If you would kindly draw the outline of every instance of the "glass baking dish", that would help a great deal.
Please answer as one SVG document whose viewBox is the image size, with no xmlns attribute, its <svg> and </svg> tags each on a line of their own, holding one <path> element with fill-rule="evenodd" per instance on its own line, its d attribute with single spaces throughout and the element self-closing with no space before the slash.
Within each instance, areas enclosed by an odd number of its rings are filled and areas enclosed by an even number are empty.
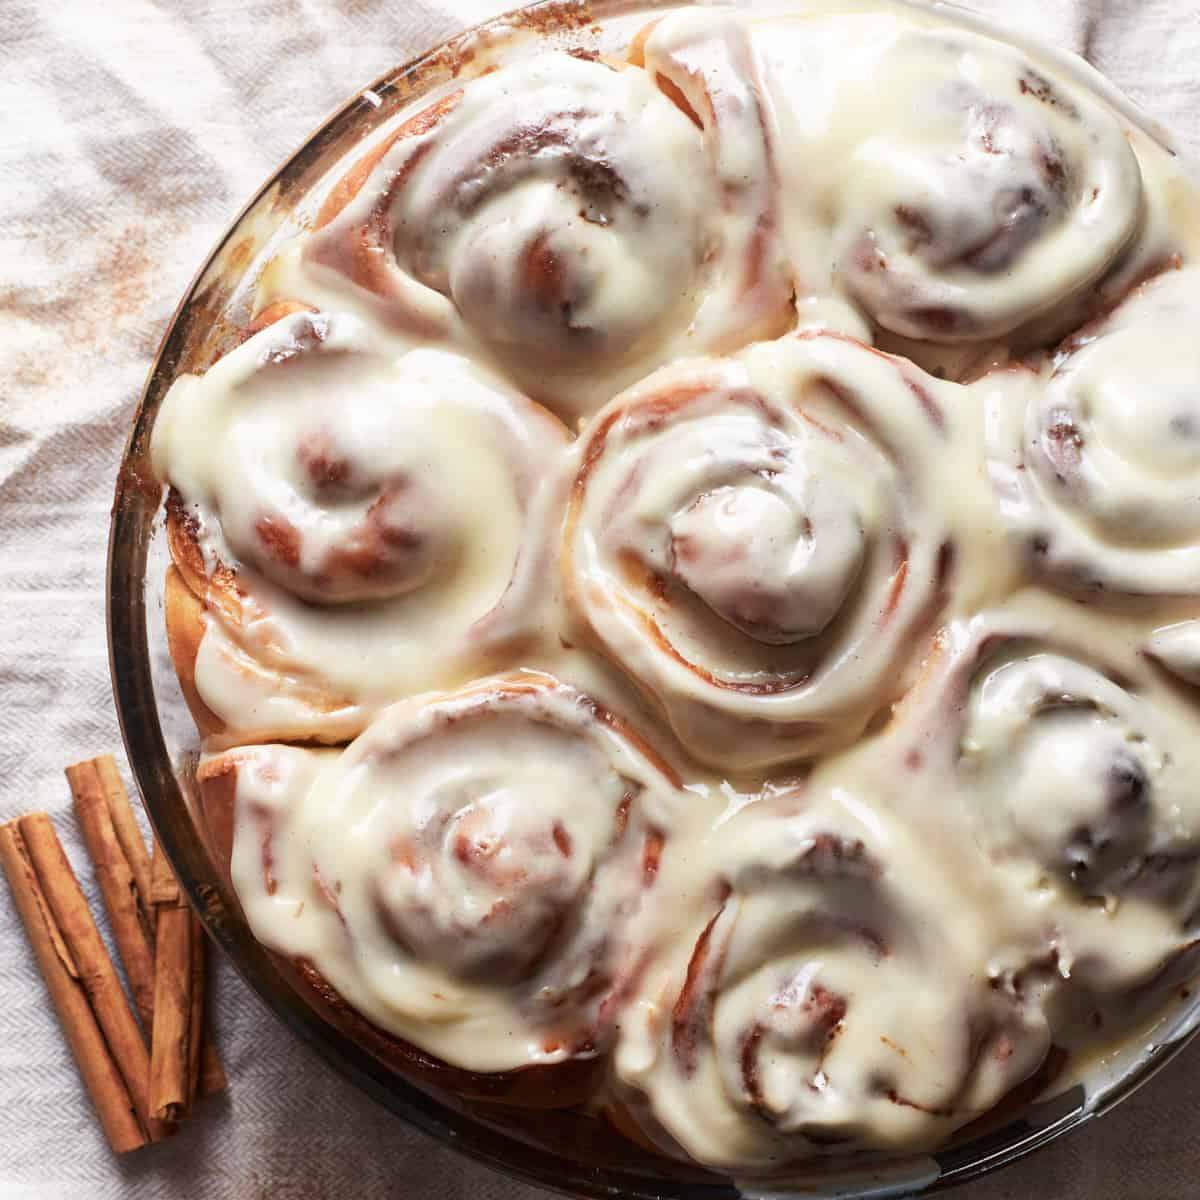
<svg viewBox="0 0 1200 1200">
<path fill-rule="evenodd" d="M 273 1013 L 339 1071 L 401 1118 L 441 1141 L 507 1174 L 576 1195 L 654 1200 L 788 1200 L 789 1196 L 883 1197 L 934 1194 L 1011 1162 L 1105 1112 L 1151 1077 L 1184 1046 L 1200 1018 L 1200 997 L 1162 1017 L 1141 1043 L 1106 1063 L 1086 1081 L 1050 1097 L 1034 1097 L 977 1131 L 966 1130 L 947 1150 L 839 1179 L 826 1174 L 796 1183 L 799 1190 L 735 1180 L 643 1153 L 589 1116 L 541 1111 L 532 1123 L 527 1111 L 474 1104 L 414 1084 L 377 1060 L 363 1045 L 328 1021 L 294 985 L 287 969 L 255 941 L 206 841 L 190 781 L 199 739 L 181 694 L 167 649 L 162 610 L 162 586 L 168 557 L 160 514 L 162 495 L 148 464 L 149 437 L 163 397 L 178 373 L 203 370 L 235 343 L 249 311 L 256 273 L 280 244 L 303 228 L 305 196 L 334 164 L 395 113 L 450 80 L 479 54 L 507 62 L 549 46 L 618 49 L 652 15 L 675 5 L 624 0 L 545 0 L 463 33 L 370 84 L 350 99 L 270 178 L 225 233 L 177 307 L 148 378 L 117 479 L 110 532 L 106 599 L 111 668 L 116 704 L 132 769 L 157 834 L 210 934 Z M 1164 145 L 1168 136 L 1080 60 L 1039 46 L 1036 51 L 1084 86 L 1099 93 Z M 1011 35 L 963 8 L 944 15 L 1013 41 Z M 740 7 L 766 11 L 768 3 L 744 0 Z"/>
</svg>

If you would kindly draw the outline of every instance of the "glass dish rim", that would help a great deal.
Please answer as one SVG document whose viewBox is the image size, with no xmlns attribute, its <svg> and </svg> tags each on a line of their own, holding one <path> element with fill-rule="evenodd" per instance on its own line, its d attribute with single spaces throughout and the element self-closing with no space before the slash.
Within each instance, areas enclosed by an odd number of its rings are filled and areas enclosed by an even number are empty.
<svg viewBox="0 0 1200 1200">
<path fill-rule="evenodd" d="M 149 437 L 158 403 L 175 375 L 194 306 L 251 215 L 319 147 L 333 142 L 368 102 L 414 78 L 419 81 L 412 99 L 421 95 L 420 71 L 489 31 L 512 30 L 515 18 L 545 16 L 550 32 L 563 32 L 580 13 L 595 21 L 679 8 L 678 0 L 540 0 L 467 28 L 382 75 L 350 96 L 267 178 L 224 230 L 175 308 L 149 370 L 118 471 L 110 522 L 105 595 L 109 658 L 115 704 L 130 767 L 149 818 L 199 917 L 261 1003 L 337 1072 L 409 1124 L 455 1150 L 505 1175 L 573 1196 L 606 1197 L 623 1194 L 634 1200 L 751 1200 L 761 1189 L 764 1200 L 791 1200 L 787 1185 L 644 1175 L 617 1168 L 597 1168 L 531 1145 L 484 1122 L 473 1111 L 445 1104 L 375 1059 L 366 1048 L 328 1022 L 286 983 L 269 956 L 222 901 L 212 879 L 160 723 L 147 638 L 146 556 L 161 503 L 161 490 L 147 473 Z M 1157 1043 L 1090 1104 L 1078 1087 L 1026 1110 L 1000 1128 L 922 1159 L 935 1173 L 916 1171 L 845 1185 L 828 1176 L 828 1185 L 840 1198 L 931 1195 L 983 1176 L 1023 1157 L 1105 1113 L 1151 1079 L 1189 1043 L 1200 1020 L 1200 995 L 1196 996 L 1176 1034 Z M 1087 63 L 960 5 L 937 0 L 897 0 L 902 6 L 947 13 L 965 26 L 1037 51 L 1105 100 L 1165 148 L 1176 154 L 1168 133 Z M 777 3 L 736 0 L 734 6 L 802 9 L 805 0 Z M 793 1200 L 815 1195 L 809 1183 Z"/>
</svg>

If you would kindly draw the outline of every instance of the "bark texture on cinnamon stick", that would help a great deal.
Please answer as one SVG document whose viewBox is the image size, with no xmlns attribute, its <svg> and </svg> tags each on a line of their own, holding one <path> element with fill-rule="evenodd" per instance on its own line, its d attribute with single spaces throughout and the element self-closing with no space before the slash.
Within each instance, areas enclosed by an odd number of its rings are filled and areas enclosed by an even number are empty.
<svg viewBox="0 0 1200 1200">
<path fill-rule="evenodd" d="M 128 1082 L 95 1009 L 95 995 L 104 993 L 104 986 L 97 986 L 97 976 L 105 973 L 87 955 L 77 956 L 57 917 L 39 863 L 55 872 L 70 871 L 46 814 L 37 813 L 0 827 L 0 860 L 40 970 L 86 1088 L 95 1107 L 107 1141 L 115 1153 L 125 1153 L 146 1144 L 147 1133 Z M 52 886 L 72 903 L 70 884 L 75 882 L 72 873 L 69 880 L 59 880 Z M 44 851 L 35 857 L 28 847 L 24 831 L 31 830 Z M 119 1001 L 129 1013 L 122 993 Z M 87 907 L 80 892 L 77 901 Z"/>
<path fill-rule="evenodd" d="M 90 760 L 65 768 L 78 821 L 93 864 L 112 930 L 143 1028 L 148 1038 L 153 1024 L 154 974 L 153 951 L 139 910 L 138 889 L 123 842 L 118 837 L 104 782 L 98 769 L 99 760 Z M 149 881 L 145 894 L 149 898 Z"/>
<path fill-rule="evenodd" d="M 154 929 L 154 909 L 150 899 L 151 885 L 151 859 L 114 758 L 106 753 L 90 761 L 99 778 L 116 836 L 124 855 L 136 888 L 140 916 L 145 924 L 152 944 Z"/>
<path fill-rule="evenodd" d="M 191 1082 L 192 1052 L 192 915 L 159 844 L 155 842 L 152 863 L 151 898 L 156 908 L 156 935 L 154 1013 L 150 1066 L 150 1105 L 155 1116 L 164 1120 L 178 1119 L 186 1114 L 190 1106 L 193 1091 Z"/>
<path fill-rule="evenodd" d="M 204 1040 L 203 1025 L 206 978 L 205 950 L 202 927 L 194 913 L 189 913 L 191 925 L 189 942 L 190 958 L 189 1022 L 188 1105 L 192 1105 L 200 1094 L 201 1074 L 201 1052 Z"/>
<path fill-rule="evenodd" d="M 84 838 L 91 855 L 141 1023 L 154 1060 L 153 1048 L 157 906 L 154 901 L 154 866 L 113 756 L 103 755 L 65 769 Z M 205 1018 L 207 944 L 198 921 L 194 920 L 191 931 L 188 1074 L 189 1101 L 222 1091 L 228 1085 Z M 178 906 L 185 900 L 166 860 L 162 857 L 159 889 L 163 899 Z M 178 923 L 172 937 L 178 938 Z"/>
<path fill-rule="evenodd" d="M 206 1020 L 201 1027 L 201 1038 L 199 1076 L 197 1092 L 200 1097 L 206 1097 L 224 1091 L 228 1085 L 226 1076 L 212 1037 L 211 1027 Z M 203 964 L 207 963 L 208 942 L 201 925 L 197 922 L 195 929 L 195 935 L 199 943 L 199 953 Z M 207 969 L 205 965 L 204 972 L 204 995 L 206 998 L 208 988 Z M 208 1006 L 205 1000 L 205 1012 Z"/>
</svg>

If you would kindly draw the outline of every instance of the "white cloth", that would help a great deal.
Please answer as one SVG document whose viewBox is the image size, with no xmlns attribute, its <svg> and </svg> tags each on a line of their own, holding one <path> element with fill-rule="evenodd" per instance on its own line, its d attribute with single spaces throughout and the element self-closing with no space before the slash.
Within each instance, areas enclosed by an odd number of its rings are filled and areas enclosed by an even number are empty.
<svg viewBox="0 0 1200 1200">
<path fill-rule="evenodd" d="M 50 810 L 86 888 L 99 908 L 61 774 L 64 764 L 119 746 L 106 662 L 103 587 L 107 520 L 115 472 L 140 387 L 171 309 L 215 239 L 244 200 L 343 98 L 374 77 L 452 32 L 509 5 L 492 0 L 0 0 L 0 679 L 0 820 L 34 808 Z M 217 1029 L 231 1084 L 227 1097 L 206 1103 L 175 1139 L 116 1162 L 108 1153 L 61 1038 L 13 908 L 0 887 L 0 1197 L 175 1197 L 199 1200 L 402 1195 L 412 1200 L 529 1200 L 541 1194 L 486 1171 L 410 1130 L 333 1074 L 275 1022 L 225 965 L 219 971 Z M 963 1192 L 965 1200 L 1053 1197 L 1069 1200 L 1178 1200 L 1198 1194 L 1200 1045 L 1114 1114 L 1020 1166 Z M 1047 40 L 1082 50 L 1195 151 L 1200 148 L 1200 0 L 976 0 L 976 6 L 1021 22 Z"/>
</svg>

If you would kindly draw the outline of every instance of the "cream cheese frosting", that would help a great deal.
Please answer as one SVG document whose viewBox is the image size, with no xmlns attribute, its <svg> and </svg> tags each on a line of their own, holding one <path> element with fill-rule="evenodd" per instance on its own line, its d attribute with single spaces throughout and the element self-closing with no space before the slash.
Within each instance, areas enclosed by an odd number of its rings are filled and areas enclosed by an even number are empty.
<svg viewBox="0 0 1200 1200">
<path fill-rule="evenodd" d="M 286 736 L 341 740 L 361 730 L 369 715 L 400 694 L 424 690 L 450 677 L 467 678 L 513 630 L 502 609 L 527 605 L 528 570 L 537 556 L 525 521 L 544 489 L 543 465 L 566 447 L 567 432 L 553 416 L 459 356 L 429 347 L 390 355 L 369 325 L 353 315 L 297 313 L 285 317 L 222 359 L 201 378 L 180 380 L 154 427 L 154 460 L 185 501 L 210 572 L 233 571 L 232 584 L 213 605 L 197 665 L 197 686 L 206 703 L 231 728 L 231 739 Z M 314 689 L 325 698 L 316 708 L 303 696 Z"/>
<path fill-rule="evenodd" d="M 764 49 L 781 125 L 780 161 L 802 285 L 816 291 L 832 287 L 857 303 L 872 321 L 896 334 L 939 341 L 975 340 L 1009 333 L 1090 284 L 1112 263 L 1136 231 L 1142 204 L 1142 177 L 1136 156 L 1116 117 L 1072 84 L 1045 76 L 1019 50 L 962 30 L 905 29 L 904 23 L 861 13 L 809 24 L 795 39 L 804 49 L 793 58 L 791 42 Z"/>
<path fill-rule="evenodd" d="M 475 683 L 458 693 L 403 701 L 390 708 L 341 754 L 279 745 L 232 751 L 238 772 L 238 815 L 232 862 L 233 879 L 255 929 L 276 929 L 275 948 L 313 963 L 343 998 L 378 1024 L 453 1063 L 471 1060 L 475 1071 L 499 1071 L 603 1053 L 611 1042 L 619 996 L 639 970 L 638 915 L 644 903 L 652 902 L 657 864 L 682 797 L 674 773 L 587 697 L 542 674 L 527 673 Z"/>
<path fill-rule="evenodd" d="M 568 510 L 564 572 L 572 607 L 600 646 L 661 704 L 676 734 L 693 755 L 727 770 L 761 767 L 849 742 L 887 701 L 906 652 L 933 621 L 954 573 L 950 523 L 927 502 L 929 493 L 961 482 L 949 425 L 958 421 L 956 389 L 842 336 L 806 335 L 754 346 L 735 359 L 694 361 L 658 372 L 600 412 L 579 442 L 580 465 Z"/>
<path fill-rule="evenodd" d="M 1111 314 L 1093 323 L 1072 340 L 1032 386 L 1023 415 L 1008 400 L 1001 403 L 995 422 L 994 471 L 1010 521 L 1053 584 L 1081 591 L 1109 590 L 1138 595 L 1194 595 L 1200 592 L 1200 496 L 1194 487 L 1200 468 L 1200 423 L 1195 382 L 1200 373 L 1200 351 L 1193 333 L 1200 274 L 1186 268 L 1162 275 L 1141 286 Z"/>
<path fill-rule="evenodd" d="M 233 778 L 232 880 L 252 930 L 268 948 L 308 965 L 345 1004 L 403 1045 L 473 1077 L 590 1064 L 588 1104 L 663 1153 L 745 1175 L 922 1152 L 1125 1040 L 1194 968 L 1200 898 L 1200 446 L 1196 190 L 1179 164 L 1102 94 L 1054 62 L 923 8 L 835 0 L 772 13 L 683 8 L 652 21 L 621 58 L 543 50 L 460 79 L 378 130 L 311 198 L 311 226 L 263 272 L 257 302 L 292 309 L 166 397 L 152 437 L 176 563 L 203 616 L 194 659 L 176 665 L 215 722 L 199 778 Z"/>
</svg>

